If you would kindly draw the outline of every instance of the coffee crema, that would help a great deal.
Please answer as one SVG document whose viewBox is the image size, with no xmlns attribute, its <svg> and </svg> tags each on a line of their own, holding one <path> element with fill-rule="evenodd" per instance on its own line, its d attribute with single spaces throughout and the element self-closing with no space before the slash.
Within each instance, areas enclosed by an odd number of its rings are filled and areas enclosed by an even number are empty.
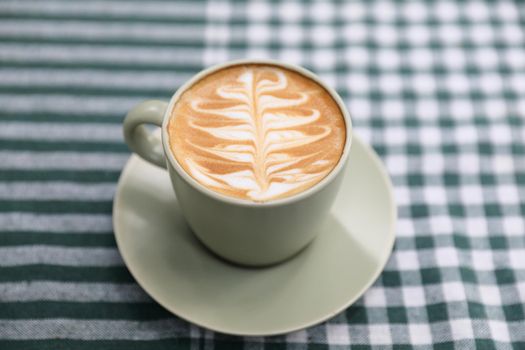
<svg viewBox="0 0 525 350">
<path fill-rule="evenodd" d="M 176 102 L 171 113 L 168 128 L 170 148 L 178 162 L 187 173 L 204 187 L 227 196 L 258 202 L 264 202 L 284 198 L 306 190 L 321 181 L 338 163 L 344 147 L 346 135 L 345 123 L 341 110 L 328 91 L 314 81 L 294 71 L 271 65 L 244 64 L 224 68 L 208 75 L 187 89 Z"/>
</svg>

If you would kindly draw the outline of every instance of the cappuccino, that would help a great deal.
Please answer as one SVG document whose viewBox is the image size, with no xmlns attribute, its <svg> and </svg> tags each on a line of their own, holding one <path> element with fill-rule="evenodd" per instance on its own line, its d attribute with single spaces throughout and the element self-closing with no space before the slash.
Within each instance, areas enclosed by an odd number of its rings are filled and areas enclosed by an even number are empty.
<svg viewBox="0 0 525 350">
<path fill-rule="evenodd" d="M 309 189 L 329 174 L 339 161 L 345 144 L 346 128 L 342 112 L 329 92 L 313 80 L 297 72 L 272 65 L 244 64 L 225 68 L 207 75 L 184 92 L 175 103 L 171 112 L 168 127 L 169 143 L 171 151 L 184 171 L 203 186 L 211 190 L 227 196 L 257 202 L 265 202 L 285 198 Z"/>
</svg>

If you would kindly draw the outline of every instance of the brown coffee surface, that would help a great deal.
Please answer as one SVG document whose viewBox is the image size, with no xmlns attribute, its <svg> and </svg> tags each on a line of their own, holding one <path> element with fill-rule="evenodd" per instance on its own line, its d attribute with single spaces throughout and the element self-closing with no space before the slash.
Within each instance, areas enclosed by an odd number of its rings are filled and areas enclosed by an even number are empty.
<svg viewBox="0 0 525 350">
<path fill-rule="evenodd" d="M 210 74 L 196 83 L 182 94 L 172 110 L 168 126 L 170 148 L 178 162 L 187 173 L 203 186 L 227 196 L 259 202 L 264 202 L 284 198 L 306 190 L 321 181 L 337 165 L 342 153 L 346 136 L 345 122 L 340 109 L 330 94 L 320 85 L 299 73 L 276 66 L 248 64 L 228 67 Z"/>
</svg>

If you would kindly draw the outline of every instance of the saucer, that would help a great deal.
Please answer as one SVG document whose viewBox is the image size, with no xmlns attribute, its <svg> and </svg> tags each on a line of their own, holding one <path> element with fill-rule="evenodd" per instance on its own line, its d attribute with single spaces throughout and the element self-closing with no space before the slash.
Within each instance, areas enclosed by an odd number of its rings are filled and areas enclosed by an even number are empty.
<svg viewBox="0 0 525 350">
<path fill-rule="evenodd" d="M 146 162 L 134 155 L 128 161 L 119 180 L 113 208 L 113 224 L 118 248 L 129 270 L 141 287 L 155 300 L 165 308 L 180 317 L 197 325 L 219 332 L 238 335 L 272 335 L 286 333 L 319 323 L 339 313 L 356 301 L 376 279 L 384 267 L 393 247 L 395 233 L 396 211 L 391 183 L 378 157 L 372 149 L 355 136 L 354 137 L 345 177 L 326 228 L 305 250 L 282 264 L 264 268 L 244 268 L 224 261 L 209 252 L 192 234 L 181 213 L 167 172 Z"/>
</svg>

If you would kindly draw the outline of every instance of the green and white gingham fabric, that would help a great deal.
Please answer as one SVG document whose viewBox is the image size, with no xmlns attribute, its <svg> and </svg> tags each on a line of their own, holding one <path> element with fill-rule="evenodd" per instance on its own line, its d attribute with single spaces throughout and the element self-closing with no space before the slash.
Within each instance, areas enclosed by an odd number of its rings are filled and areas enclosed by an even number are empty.
<svg viewBox="0 0 525 350">
<path fill-rule="evenodd" d="M 351 348 L 525 349 L 525 3 L 521 1 L 435 1 L 287 2 L 90 0 L 0 0 L 0 349 L 336 349 Z M 241 338 L 214 333 L 180 320 L 152 301 L 130 276 L 116 248 L 111 225 L 112 199 L 119 174 L 130 153 L 122 141 L 121 124 L 126 111 L 136 103 L 149 98 L 167 99 L 188 78 L 210 64 L 241 57 L 271 57 L 303 65 L 319 74 L 341 94 L 352 113 L 356 133 L 376 148 L 394 182 L 399 214 L 396 248 L 379 280 L 353 306 L 323 324 L 280 337 Z"/>
</svg>

